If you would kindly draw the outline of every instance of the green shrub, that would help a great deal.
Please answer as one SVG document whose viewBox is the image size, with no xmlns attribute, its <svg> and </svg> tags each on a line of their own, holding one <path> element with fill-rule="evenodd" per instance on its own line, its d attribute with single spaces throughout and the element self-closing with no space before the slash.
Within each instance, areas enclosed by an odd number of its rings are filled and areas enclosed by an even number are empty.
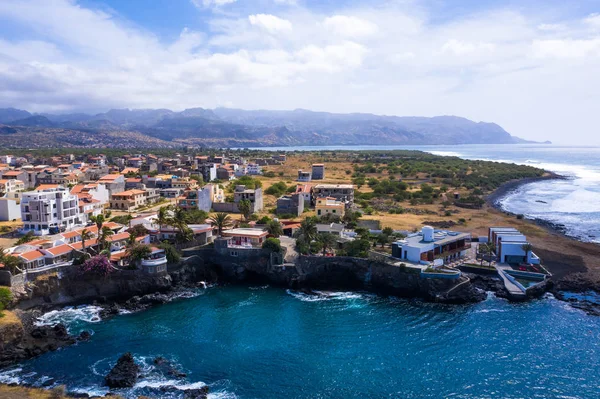
<svg viewBox="0 0 600 399">
<path fill-rule="evenodd" d="M 262 248 L 274 252 L 281 252 L 281 243 L 279 239 L 271 237 L 268 237 L 263 244 Z"/>
</svg>

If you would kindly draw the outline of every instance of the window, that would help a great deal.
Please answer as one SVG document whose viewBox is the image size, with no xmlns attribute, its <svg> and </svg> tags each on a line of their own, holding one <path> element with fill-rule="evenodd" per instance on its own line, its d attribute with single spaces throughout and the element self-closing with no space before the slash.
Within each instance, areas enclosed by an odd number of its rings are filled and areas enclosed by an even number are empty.
<svg viewBox="0 0 600 399">
<path fill-rule="evenodd" d="M 237 257 L 238 256 L 238 252 L 236 251 L 230 251 L 230 255 L 234 257 Z"/>
</svg>

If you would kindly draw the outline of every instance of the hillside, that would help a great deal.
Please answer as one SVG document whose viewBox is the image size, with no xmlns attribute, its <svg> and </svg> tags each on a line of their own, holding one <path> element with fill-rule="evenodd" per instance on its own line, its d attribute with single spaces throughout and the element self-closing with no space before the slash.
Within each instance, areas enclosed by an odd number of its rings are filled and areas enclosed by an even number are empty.
<svg viewBox="0 0 600 399">
<path fill-rule="evenodd" d="M 309 111 L 300 109 L 291 111 L 249 111 L 236 109 L 218 108 L 214 110 L 195 108 L 177 112 L 166 109 L 114 109 L 107 112 L 93 115 L 79 113 L 69 114 L 32 114 L 26 111 L 9 108 L 0 111 L 0 145 L 8 147 L 61 147 L 65 146 L 147 147 L 168 147 L 188 145 L 216 147 L 335 145 L 363 145 L 367 143 L 398 145 L 506 144 L 527 142 L 511 135 L 495 123 L 476 122 L 456 116 L 422 117 L 400 117 L 358 113 L 342 114 Z"/>
</svg>

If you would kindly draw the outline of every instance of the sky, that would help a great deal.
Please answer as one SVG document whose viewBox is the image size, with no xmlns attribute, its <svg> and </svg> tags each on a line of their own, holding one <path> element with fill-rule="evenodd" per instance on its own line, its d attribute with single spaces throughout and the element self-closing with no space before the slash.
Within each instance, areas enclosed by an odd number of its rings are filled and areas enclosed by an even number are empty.
<svg viewBox="0 0 600 399">
<path fill-rule="evenodd" d="M 404 116 L 458 115 L 477 121 L 495 122 L 514 135 L 531 140 L 551 140 L 556 143 L 600 145 L 597 117 L 600 107 L 600 0 L 561 1 L 551 0 L 370 0 L 0 0 L 0 107 L 13 107 L 36 112 L 103 112 L 111 108 L 167 108 L 177 111 L 194 107 L 230 107 L 248 109 L 305 109 L 334 112 L 360 112 Z"/>
</svg>

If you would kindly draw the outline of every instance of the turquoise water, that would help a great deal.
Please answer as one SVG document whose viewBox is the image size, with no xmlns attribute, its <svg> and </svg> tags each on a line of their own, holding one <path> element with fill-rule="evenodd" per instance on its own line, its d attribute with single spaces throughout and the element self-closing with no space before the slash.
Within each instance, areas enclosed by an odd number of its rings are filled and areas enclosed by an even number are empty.
<svg viewBox="0 0 600 399">
<path fill-rule="evenodd" d="M 94 308 L 72 309 L 52 314 L 45 319 L 68 319 L 73 333 L 87 328 L 95 331 L 91 341 L 48 354 L 0 374 L 0 381 L 44 382 L 63 383 L 82 392 L 103 393 L 102 379 L 120 354 L 130 350 L 144 366 L 144 376 L 136 388 L 122 393 L 130 397 L 145 393 L 163 397 L 181 397 L 181 390 L 206 383 L 212 388 L 214 398 L 530 398 L 600 398 L 600 319 L 571 308 L 565 303 L 549 298 L 521 304 L 512 304 L 491 296 L 481 304 L 460 306 L 447 306 L 355 293 L 307 295 L 270 287 L 214 287 L 200 292 L 198 297 L 173 302 L 141 313 L 121 315 L 106 321 L 94 322 Z M 188 376 L 179 381 L 152 367 L 152 359 L 161 355 L 170 359 Z M 160 387 L 177 386 L 179 390 L 161 391 Z"/>
</svg>

